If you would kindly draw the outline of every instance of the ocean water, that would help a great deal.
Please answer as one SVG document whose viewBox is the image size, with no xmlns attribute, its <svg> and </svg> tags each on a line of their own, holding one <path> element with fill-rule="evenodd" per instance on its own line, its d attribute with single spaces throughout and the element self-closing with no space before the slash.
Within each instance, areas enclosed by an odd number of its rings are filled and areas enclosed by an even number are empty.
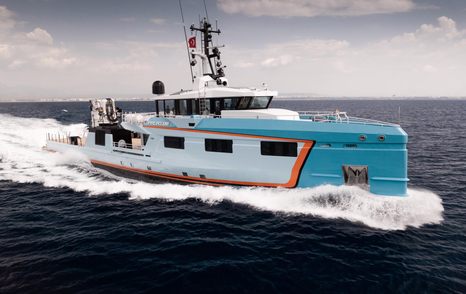
<svg viewBox="0 0 466 294">
<path fill-rule="evenodd" d="M 377 197 L 357 188 L 325 186 L 309 189 L 284 190 L 277 189 L 194 186 L 167 184 L 151 184 L 120 178 L 95 168 L 75 154 L 48 153 L 42 150 L 46 132 L 58 129 L 80 129 L 89 118 L 87 103 L 0 103 L 0 293 L 50 292 L 113 293 L 144 292 L 194 292 L 198 293 L 263 292 L 295 293 L 300 292 L 425 292 L 466 293 L 466 101 L 353 100 L 311 101 L 296 100 L 292 101 L 275 101 L 272 106 L 300 110 L 345 110 L 351 115 L 400 123 L 409 135 L 409 198 Z M 119 106 L 127 111 L 153 111 L 153 102 L 119 102 Z"/>
</svg>

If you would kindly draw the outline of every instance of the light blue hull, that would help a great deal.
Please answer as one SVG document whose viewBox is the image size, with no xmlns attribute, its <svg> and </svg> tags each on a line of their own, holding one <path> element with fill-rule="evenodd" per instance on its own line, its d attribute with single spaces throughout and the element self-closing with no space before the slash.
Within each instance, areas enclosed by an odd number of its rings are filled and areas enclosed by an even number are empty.
<svg viewBox="0 0 466 294">
<path fill-rule="evenodd" d="M 172 118 L 153 117 L 142 126 L 123 124 L 126 129 L 149 135 L 146 145 L 140 150 L 116 147 L 111 133 L 105 134 L 105 146 L 95 145 L 95 136 L 91 129 L 84 147 L 72 147 L 86 155 L 95 165 L 113 170 L 120 170 L 145 176 L 195 184 L 262 186 L 268 187 L 305 188 L 324 184 L 341 185 L 346 184 L 344 166 L 362 166 L 366 168 L 368 189 L 375 194 L 403 196 L 407 193 L 407 135 L 399 126 L 384 124 L 315 122 L 308 120 L 228 119 L 194 117 Z M 268 156 L 261 154 L 261 141 L 297 142 L 297 156 Z M 204 145 L 204 139 L 228 139 L 233 141 L 232 153 L 207 152 Z M 165 148 L 163 136 L 184 137 L 184 149 Z M 66 151 L 70 145 L 48 141 L 48 147 L 53 150 Z"/>
</svg>

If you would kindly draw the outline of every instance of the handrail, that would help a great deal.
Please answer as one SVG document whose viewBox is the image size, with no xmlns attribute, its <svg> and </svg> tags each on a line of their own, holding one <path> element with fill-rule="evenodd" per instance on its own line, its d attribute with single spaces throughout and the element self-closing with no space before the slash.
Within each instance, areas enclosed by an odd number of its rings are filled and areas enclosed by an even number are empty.
<svg viewBox="0 0 466 294">
<path fill-rule="evenodd" d="M 400 126 L 397 124 L 370 119 L 368 119 L 348 116 L 346 112 L 338 111 L 298 111 L 300 119 L 309 120 L 313 122 L 326 123 L 349 123 L 384 126 Z M 185 115 L 166 114 L 162 112 L 157 113 L 153 112 L 141 113 L 127 112 L 122 115 L 124 122 L 132 123 L 141 125 L 153 117 L 173 118 L 180 117 L 187 117 L 210 118 L 221 118 L 221 115 L 211 114 Z M 281 114 L 280 117 L 286 116 L 295 117 L 295 115 L 285 115 Z"/>
<path fill-rule="evenodd" d="M 144 150 L 142 145 L 134 145 L 130 143 L 117 142 L 113 142 L 112 145 L 113 147 L 120 148 L 130 149 L 142 151 Z"/>
<path fill-rule="evenodd" d="M 46 140 L 49 141 L 53 142 L 66 144 L 78 146 L 82 146 L 81 147 L 85 145 L 85 139 L 79 136 L 70 136 L 69 134 L 51 133 L 46 133 Z M 78 144 L 72 144 L 71 137 L 77 137 L 76 139 L 76 143 Z"/>
<path fill-rule="evenodd" d="M 299 111 L 300 119 L 308 119 L 312 121 L 318 122 L 337 123 L 352 123 L 372 125 L 387 126 L 400 126 L 397 124 L 370 119 L 362 118 L 348 116 L 346 112 L 334 111 Z"/>
</svg>

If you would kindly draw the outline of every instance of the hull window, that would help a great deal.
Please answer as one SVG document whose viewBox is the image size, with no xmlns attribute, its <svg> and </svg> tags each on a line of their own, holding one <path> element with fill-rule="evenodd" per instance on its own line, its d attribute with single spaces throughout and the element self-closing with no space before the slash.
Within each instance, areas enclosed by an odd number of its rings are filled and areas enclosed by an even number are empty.
<svg viewBox="0 0 466 294">
<path fill-rule="evenodd" d="M 272 142 L 262 141 L 261 144 L 261 155 L 272 156 L 281 156 L 296 157 L 297 155 L 297 143 L 295 142 Z"/>
<path fill-rule="evenodd" d="M 232 147 L 233 141 L 231 140 L 211 139 L 205 139 L 205 151 L 212 152 L 214 152 L 233 153 L 233 151 Z"/>
<path fill-rule="evenodd" d="M 165 136 L 164 139 L 164 147 L 167 148 L 180 149 L 184 149 L 185 147 L 184 143 L 185 139 L 186 138 L 180 137 L 173 137 Z"/>
</svg>

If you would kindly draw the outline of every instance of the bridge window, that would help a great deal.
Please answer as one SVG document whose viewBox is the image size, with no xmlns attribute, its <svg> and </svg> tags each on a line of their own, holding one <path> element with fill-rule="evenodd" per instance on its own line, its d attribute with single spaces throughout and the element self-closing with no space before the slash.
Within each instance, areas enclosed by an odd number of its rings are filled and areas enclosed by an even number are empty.
<svg viewBox="0 0 466 294">
<path fill-rule="evenodd" d="M 183 137 L 173 137 L 165 136 L 164 139 L 164 147 L 167 148 L 179 149 L 183 149 L 185 148 L 184 141 L 185 143 L 185 138 Z"/>
<path fill-rule="evenodd" d="M 267 109 L 273 97 L 265 96 L 261 97 L 242 97 L 220 98 L 190 99 L 179 99 L 157 100 L 156 103 L 156 111 L 158 115 L 182 115 L 205 114 L 215 114 L 220 115 L 222 110 L 235 110 L 258 109 Z M 200 112 L 201 106 L 206 110 L 202 113 Z"/>
<path fill-rule="evenodd" d="M 223 110 L 234 110 L 236 109 L 237 101 L 238 103 L 238 98 L 224 98 L 223 101 Z"/>
<path fill-rule="evenodd" d="M 249 109 L 266 109 L 268 106 L 271 100 L 271 97 L 267 97 L 263 96 L 265 97 L 254 97 L 251 102 L 250 105 Z"/>
<path fill-rule="evenodd" d="M 175 100 L 175 114 L 178 115 L 192 115 L 193 113 L 193 108 L 195 111 L 196 105 L 195 107 L 194 99 L 181 99 L 179 100 Z"/>
<path fill-rule="evenodd" d="M 163 100 L 163 108 L 165 115 L 174 115 L 175 111 L 175 105 L 174 100 Z"/>
<path fill-rule="evenodd" d="M 250 108 L 249 107 L 249 105 L 252 99 L 252 97 L 241 97 L 239 101 L 237 107 L 238 110 L 242 110 Z"/>
<path fill-rule="evenodd" d="M 211 139 L 205 139 L 205 150 L 209 152 L 218 152 L 229 153 L 233 153 L 232 147 L 233 141 L 231 140 Z"/>
<path fill-rule="evenodd" d="M 295 142 L 274 142 L 262 141 L 261 144 L 261 153 L 262 155 L 271 156 L 281 156 L 296 157 L 297 155 L 297 143 Z"/>
</svg>

